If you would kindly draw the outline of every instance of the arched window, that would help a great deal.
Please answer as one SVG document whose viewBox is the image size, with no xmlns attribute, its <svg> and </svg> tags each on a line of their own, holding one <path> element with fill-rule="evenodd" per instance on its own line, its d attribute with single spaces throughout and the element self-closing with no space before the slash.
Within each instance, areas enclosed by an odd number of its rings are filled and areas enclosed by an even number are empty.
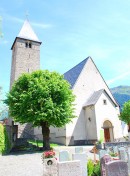
<svg viewBox="0 0 130 176">
<path fill-rule="evenodd" d="M 28 48 L 28 42 L 26 42 L 25 45 L 26 48 Z"/>
<path fill-rule="evenodd" d="M 29 48 L 32 48 L 32 43 L 29 43 Z"/>
</svg>

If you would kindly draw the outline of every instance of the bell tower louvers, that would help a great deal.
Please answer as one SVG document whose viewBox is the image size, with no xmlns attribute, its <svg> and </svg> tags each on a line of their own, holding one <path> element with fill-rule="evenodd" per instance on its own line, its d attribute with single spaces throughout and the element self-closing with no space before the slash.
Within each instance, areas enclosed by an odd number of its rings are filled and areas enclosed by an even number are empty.
<svg viewBox="0 0 130 176">
<path fill-rule="evenodd" d="M 11 48 L 12 50 L 12 62 L 11 71 L 10 84 L 10 88 L 11 88 L 14 81 L 15 80 L 17 80 L 19 76 L 23 73 L 27 72 L 31 72 L 40 69 L 40 47 L 41 43 L 33 30 L 28 20 L 25 20 L 25 21 L 18 35 L 15 39 L 13 44 Z"/>
</svg>

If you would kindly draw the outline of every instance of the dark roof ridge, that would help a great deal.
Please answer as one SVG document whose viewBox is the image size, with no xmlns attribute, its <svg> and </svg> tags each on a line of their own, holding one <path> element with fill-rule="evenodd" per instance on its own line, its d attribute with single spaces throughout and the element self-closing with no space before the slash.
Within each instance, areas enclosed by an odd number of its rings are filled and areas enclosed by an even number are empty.
<svg viewBox="0 0 130 176">
<path fill-rule="evenodd" d="M 84 62 L 85 62 L 85 59 L 87 61 L 90 57 L 89 56 L 83 60 L 79 63 L 77 64 L 73 67 L 64 73 L 65 74 L 79 65 Z"/>
<path fill-rule="evenodd" d="M 72 89 L 75 84 L 79 76 L 83 69 L 85 64 L 86 64 L 87 60 L 91 57 L 88 57 L 82 61 L 78 64 L 76 65 L 72 68 L 66 72 L 64 73 L 64 77 L 70 84 Z"/>
</svg>

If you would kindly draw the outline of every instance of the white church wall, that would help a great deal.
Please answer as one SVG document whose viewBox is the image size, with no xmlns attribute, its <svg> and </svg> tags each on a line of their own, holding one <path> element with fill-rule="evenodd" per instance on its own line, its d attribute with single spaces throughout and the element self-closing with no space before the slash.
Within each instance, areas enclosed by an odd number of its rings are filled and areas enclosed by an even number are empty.
<svg viewBox="0 0 130 176">
<path fill-rule="evenodd" d="M 87 138 L 86 129 L 86 121 L 85 117 L 83 113 L 81 113 L 82 109 L 87 101 L 93 93 L 95 91 L 97 91 L 101 89 L 106 89 L 112 98 L 113 98 L 111 94 L 109 89 L 105 83 L 98 70 L 91 59 L 90 57 L 87 62 L 82 71 L 76 83 L 73 88 L 73 92 L 76 96 L 76 99 L 74 103 L 75 105 L 75 113 L 77 117 L 79 117 L 78 119 L 74 119 L 72 123 L 66 126 L 66 132 L 67 136 L 71 136 L 72 134 L 74 137 L 74 141 L 75 139 L 77 140 L 81 138 L 79 137 L 81 136 L 83 136 L 85 140 Z M 79 125 L 79 127 L 77 128 L 75 128 L 78 121 Z M 76 135 L 79 134 L 80 134 L 80 136 Z M 92 137 L 96 137 L 96 135 Z"/>
<path fill-rule="evenodd" d="M 122 122 L 121 125 L 122 123 L 123 136 L 126 136 L 124 137 L 128 136 L 128 125 L 126 123 Z"/>
<path fill-rule="evenodd" d="M 86 128 L 87 140 L 97 140 L 97 130 L 96 123 L 95 114 L 95 110 L 94 106 L 89 106 L 85 108 L 85 112 L 86 124 Z"/>
<path fill-rule="evenodd" d="M 50 129 L 50 142 L 54 142 L 66 145 L 66 128 L 65 127 L 61 128 L 55 128 L 51 126 Z M 41 127 L 35 127 L 34 129 L 34 133 L 35 137 L 39 139 L 39 140 L 43 140 L 42 131 Z"/>
<path fill-rule="evenodd" d="M 122 137 L 122 133 L 121 122 L 118 117 L 119 113 L 119 108 L 115 106 L 112 102 L 108 97 L 108 96 L 105 95 L 105 93 L 103 93 L 96 104 L 95 107 L 96 116 L 97 130 L 98 139 L 100 139 L 100 130 L 104 128 L 101 127 L 103 127 L 103 123 L 107 120 L 111 122 L 113 127 L 113 133 L 114 139 L 117 139 Z M 104 104 L 104 100 L 106 100 L 106 104 Z M 112 133 L 112 131 L 109 132 Z"/>
<path fill-rule="evenodd" d="M 86 120 L 84 115 L 85 113 L 83 109 L 81 109 L 79 116 L 78 115 L 75 119 L 74 118 L 72 122 L 66 125 L 66 130 L 67 128 L 66 133 L 67 137 L 73 136 L 74 138 L 74 140 L 85 140 L 86 138 L 86 128 L 85 123 L 86 125 Z"/>
</svg>

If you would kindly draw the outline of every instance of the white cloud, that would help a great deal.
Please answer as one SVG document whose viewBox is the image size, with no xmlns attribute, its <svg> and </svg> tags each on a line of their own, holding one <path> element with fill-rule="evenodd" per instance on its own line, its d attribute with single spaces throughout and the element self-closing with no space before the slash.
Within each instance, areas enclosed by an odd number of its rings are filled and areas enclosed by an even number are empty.
<svg viewBox="0 0 130 176">
<path fill-rule="evenodd" d="M 128 71 L 124 73 L 113 78 L 107 81 L 106 81 L 108 85 L 109 85 L 119 80 L 125 79 L 126 78 L 130 75 L 130 71 Z"/>
<path fill-rule="evenodd" d="M 9 43 L 9 41 L 5 39 L 0 39 L 0 46 L 1 44 L 4 45 Z"/>
<path fill-rule="evenodd" d="M 39 23 L 31 22 L 32 25 L 37 27 L 45 29 L 46 28 L 51 28 L 53 26 L 50 24 Z"/>
<path fill-rule="evenodd" d="M 32 21 L 29 23 L 33 26 L 37 26 L 36 27 L 44 29 L 49 28 L 53 27 L 52 26 L 51 24 L 47 24 L 43 23 L 42 22 L 38 23 Z M 20 18 L 19 18 L 9 15 L 6 14 L 6 17 L 4 17 L 11 21 L 18 23 L 24 23 L 24 20 Z"/>
</svg>

